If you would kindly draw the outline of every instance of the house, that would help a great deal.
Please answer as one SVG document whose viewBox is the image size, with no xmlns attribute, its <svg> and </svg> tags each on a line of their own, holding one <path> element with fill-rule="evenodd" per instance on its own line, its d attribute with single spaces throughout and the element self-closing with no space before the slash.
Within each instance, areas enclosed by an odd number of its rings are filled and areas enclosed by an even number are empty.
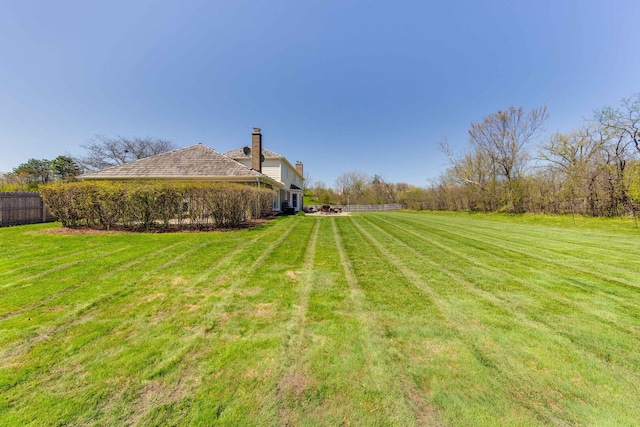
<svg viewBox="0 0 640 427">
<path fill-rule="evenodd" d="M 262 136 L 259 128 L 254 128 L 251 147 L 246 147 L 223 154 L 202 144 L 198 144 L 148 157 L 124 164 L 80 176 L 80 180 L 106 180 L 123 181 L 147 179 L 159 179 L 181 181 L 200 181 L 242 183 L 276 190 L 276 200 L 273 207 L 274 211 L 280 211 L 285 200 L 297 211 L 302 208 L 302 163 L 298 162 L 295 168 L 281 155 L 262 148 Z M 263 153 L 259 157 L 256 153 Z"/>
<path fill-rule="evenodd" d="M 224 156 L 231 158 L 240 163 L 264 174 L 283 185 L 278 189 L 274 206 L 275 211 L 281 210 L 283 205 L 291 207 L 297 212 L 303 208 L 303 189 L 304 185 L 303 168 L 303 164 L 297 160 L 294 168 L 284 156 L 262 147 L 262 136 L 259 128 L 254 128 L 252 135 L 252 146 L 240 148 L 224 153 Z M 261 152 L 260 160 L 253 154 L 257 152 Z"/>
</svg>

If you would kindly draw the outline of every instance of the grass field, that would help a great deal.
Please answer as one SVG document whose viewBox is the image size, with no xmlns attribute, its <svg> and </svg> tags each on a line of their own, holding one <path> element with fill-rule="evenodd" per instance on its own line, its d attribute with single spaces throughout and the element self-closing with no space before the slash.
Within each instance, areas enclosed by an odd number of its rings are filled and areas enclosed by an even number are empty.
<svg viewBox="0 0 640 427">
<path fill-rule="evenodd" d="M 55 224 L 0 228 L 0 425 L 401 425 L 637 425 L 640 415 L 640 234 L 630 220 L 592 220 L 577 218 L 392 212 L 336 217 L 285 217 L 255 228 L 236 232 L 204 233 L 64 235 Z"/>
</svg>

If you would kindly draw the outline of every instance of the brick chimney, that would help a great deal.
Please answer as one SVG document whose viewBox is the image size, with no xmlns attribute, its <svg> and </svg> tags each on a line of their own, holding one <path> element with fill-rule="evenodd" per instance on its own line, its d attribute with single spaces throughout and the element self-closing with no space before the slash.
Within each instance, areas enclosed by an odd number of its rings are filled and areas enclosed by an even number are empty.
<svg viewBox="0 0 640 427">
<path fill-rule="evenodd" d="M 303 163 L 299 161 L 296 161 L 296 165 L 295 166 L 296 170 L 304 180 L 303 169 Z"/>
<path fill-rule="evenodd" d="M 262 137 L 260 128 L 254 128 L 252 134 L 251 159 L 252 169 L 253 169 L 261 173 L 262 172 L 261 168 L 262 146 Z"/>
</svg>

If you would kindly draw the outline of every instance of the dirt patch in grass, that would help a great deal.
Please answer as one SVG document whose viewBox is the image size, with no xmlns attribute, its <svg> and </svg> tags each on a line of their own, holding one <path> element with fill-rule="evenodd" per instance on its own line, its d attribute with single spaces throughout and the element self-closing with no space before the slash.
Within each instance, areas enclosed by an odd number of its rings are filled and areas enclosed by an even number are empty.
<svg viewBox="0 0 640 427">
<path fill-rule="evenodd" d="M 298 371 L 293 371 L 288 373 L 283 376 L 278 384 L 277 389 L 278 393 L 283 397 L 286 397 L 290 393 L 298 397 L 302 394 L 307 387 L 312 383 L 309 377 L 303 373 Z"/>
<path fill-rule="evenodd" d="M 188 280 L 182 277 L 176 277 L 171 280 L 172 285 L 184 285 L 188 283 Z"/>
<path fill-rule="evenodd" d="M 443 420 L 440 408 L 429 402 L 427 398 L 430 394 L 430 390 L 424 388 L 420 390 L 415 383 L 405 380 L 404 384 L 407 395 L 410 401 L 411 407 L 419 425 L 438 426 L 444 426 L 445 424 Z"/>
<path fill-rule="evenodd" d="M 145 302 L 150 302 L 156 299 L 161 298 L 163 298 L 167 295 L 164 293 L 156 293 L 148 295 L 147 295 L 143 298 Z"/>
<path fill-rule="evenodd" d="M 298 279 L 298 273 L 290 270 L 285 273 L 288 278 L 292 281 L 297 281 Z"/>
<path fill-rule="evenodd" d="M 56 228 L 49 228 L 41 230 L 33 231 L 29 231 L 24 234 L 31 235 L 47 234 L 54 235 L 98 235 L 115 234 L 130 233 L 130 231 L 120 230 L 99 230 L 87 228 L 75 228 L 60 227 Z"/>
<path fill-rule="evenodd" d="M 278 410 L 278 414 L 281 425 L 288 426 L 297 425 L 301 424 L 300 415 L 300 409 L 303 399 L 302 395 L 313 385 L 313 380 L 306 374 L 297 369 L 284 374 L 278 383 L 276 388 L 278 399 L 282 406 Z"/>
<path fill-rule="evenodd" d="M 251 287 L 253 288 L 248 288 L 237 291 L 237 295 L 242 296 L 255 296 L 261 293 L 262 289 L 258 287 Z"/>
<path fill-rule="evenodd" d="M 180 379 L 174 383 L 168 383 L 160 379 L 151 381 L 145 385 L 139 390 L 137 398 L 132 407 L 133 411 L 125 424 L 132 425 L 144 424 L 143 420 L 154 408 L 178 402 L 190 396 L 201 383 L 201 373 L 198 362 L 204 353 L 199 351 L 187 354 L 182 362 L 184 369 L 181 370 Z"/>
<path fill-rule="evenodd" d="M 264 318 L 271 317 L 275 315 L 276 311 L 273 303 L 262 303 L 257 305 L 255 310 L 252 313 L 253 317 Z"/>
<path fill-rule="evenodd" d="M 144 386 L 140 391 L 134 407 L 134 411 L 126 425 L 137 425 L 145 415 L 152 411 L 156 407 L 179 401 L 185 397 L 186 391 L 179 383 L 176 387 L 172 389 L 163 382 L 155 380 Z"/>
</svg>

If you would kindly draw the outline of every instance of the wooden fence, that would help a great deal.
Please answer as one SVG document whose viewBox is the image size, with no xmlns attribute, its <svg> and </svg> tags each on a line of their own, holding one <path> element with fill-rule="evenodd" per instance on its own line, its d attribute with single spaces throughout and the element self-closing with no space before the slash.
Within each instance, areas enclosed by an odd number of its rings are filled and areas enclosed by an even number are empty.
<svg viewBox="0 0 640 427">
<path fill-rule="evenodd" d="M 399 210 L 403 208 L 402 204 L 383 204 L 361 205 L 329 205 L 334 209 L 340 209 L 344 212 L 361 212 L 382 211 L 386 211 Z M 314 205 L 313 206 L 315 210 L 319 210 L 323 207 Z"/>
<path fill-rule="evenodd" d="M 0 227 L 25 224 L 48 222 L 57 220 L 51 214 L 49 210 L 38 193 L 14 192 L 0 192 Z"/>
<path fill-rule="evenodd" d="M 398 210 L 402 209 L 402 204 L 377 204 L 375 205 L 343 205 L 338 207 L 342 208 L 343 212 L 357 212 L 380 211 L 387 211 Z"/>
</svg>

